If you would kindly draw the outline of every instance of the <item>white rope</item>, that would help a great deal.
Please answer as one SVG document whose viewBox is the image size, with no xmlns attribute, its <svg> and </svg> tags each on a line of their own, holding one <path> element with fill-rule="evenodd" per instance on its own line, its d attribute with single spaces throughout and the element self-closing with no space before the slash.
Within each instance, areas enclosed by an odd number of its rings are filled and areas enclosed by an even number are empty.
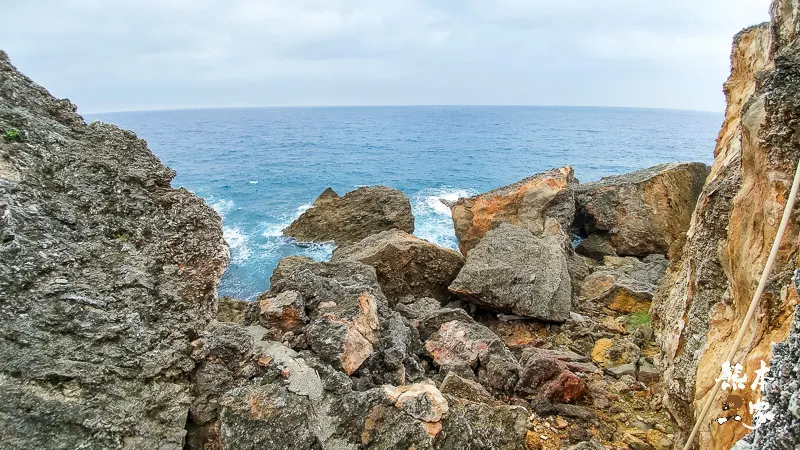
<svg viewBox="0 0 800 450">
<path fill-rule="evenodd" d="M 785 205 L 781 221 L 768 258 L 757 288 L 751 301 L 749 308 L 737 335 L 729 351 L 725 361 L 729 361 L 733 366 L 737 361 L 733 361 L 755 312 L 773 266 L 783 237 L 789 221 L 792 209 L 796 199 L 800 185 L 800 159 L 798 164 L 789 196 Z M 709 395 L 701 412 L 683 449 L 688 450 L 690 449 L 717 394 L 723 381 L 721 376 Z"/>
</svg>

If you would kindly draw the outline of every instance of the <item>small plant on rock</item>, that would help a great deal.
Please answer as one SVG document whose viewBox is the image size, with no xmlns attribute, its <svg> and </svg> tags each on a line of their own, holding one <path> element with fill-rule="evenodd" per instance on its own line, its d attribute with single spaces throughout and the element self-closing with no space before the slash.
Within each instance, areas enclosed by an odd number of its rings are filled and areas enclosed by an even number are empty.
<svg viewBox="0 0 800 450">
<path fill-rule="evenodd" d="M 628 316 L 628 326 L 633 329 L 637 329 L 647 325 L 651 323 L 651 319 L 648 312 L 634 312 Z"/>
<path fill-rule="evenodd" d="M 6 130 L 4 134 L 6 140 L 9 141 L 20 141 L 22 138 L 20 131 L 14 128 L 9 128 L 11 129 Z"/>
</svg>

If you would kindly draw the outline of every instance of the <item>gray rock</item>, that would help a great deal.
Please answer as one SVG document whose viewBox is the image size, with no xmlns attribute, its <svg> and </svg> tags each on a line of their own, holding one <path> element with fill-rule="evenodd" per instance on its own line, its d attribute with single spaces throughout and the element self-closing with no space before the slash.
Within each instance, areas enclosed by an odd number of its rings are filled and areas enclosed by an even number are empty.
<svg viewBox="0 0 800 450">
<path fill-rule="evenodd" d="M 256 320 L 255 317 L 257 312 L 256 303 L 249 301 L 237 299 L 225 296 L 219 299 L 216 319 L 220 322 L 229 322 L 244 325 L 248 325 Z"/>
<path fill-rule="evenodd" d="M 191 397 L 189 378 L 194 365 L 189 356 L 189 343 L 216 313 L 216 286 L 229 261 L 219 216 L 193 193 L 169 186 L 176 173 L 161 163 L 135 134 L 98 121 L 87 126 L 68 99 L 58 100 L 13 67 L 4 52 L 0 51 L 0 130 L 18 129 L 23 137 L 18 141 L 0 139 L 0 431 L 4 448 L 139 448 L 182 449 Z"/>
<path fill-rule="evenodd" d="M 601 237 L 597 234 L 593 234 L 582 240 L 575 249 L 576 253 L 601 261 L 606 256 L 618 256 L 614 248 L 611 244 L 608 239 Z"/>
<path fill-rule="evenodd" d="M 296 255 L 290 255 L 280 259 L 270 278 L 270 286 L 276 284 L 280 279 L 284 278 L 293 271 L 300 266 L 314 262 L 314 260 L 309 257 Z"/>
<path fill-rule="evenodd" d="M 437 300 L 430 298 L 421 298 L 423 299 L 414 300 L 408 303 L 398 303 L 392 308 L 406 318 L 410 320 L 418 319 L 430 313 L 432 313 L 442 309 L 441 303 Z"/>
<path fill-rule="evenodd" d="M 571 305 L 572 287 L 567 265 L 567 259 L 559 238 L 551 236 L 540 238 L 521 228 L 507 224 L 502 224 L 486 234 L 477 246 L 470 251 L 464 267 L 450 287 L 450 291 L 467 301 L 501 311 L 548 321 L 563 322 L 569 317 Z"/>
<path fill-rule="evenodd" d="M 258 321 L 264 327 L 270 330 L 272 339 L 279 340 L 286 332 L 299 332 L 308 323 L 309 319 L 306 315 L 305 310 L 305 304 L 302 294 L 296 291 L 287 290 L 272 296 L 269 292 L 260 296 L 258 300 Z"/>
<path fill-rule="evenodd" d="M 654 383 L 659 381 L 661 377 L 661 373 L 652 363 L 648 362 L 640 357 L 638 370 L 636 375 L 638 381 L 648 384 Z"/>
<path fill-rule="evenodd" d="M 283 231 L 283 235 L 293 237 L 302 242 L 319 242 L 334 241 L 338 246 L 356 243 L 370 235 L 397 228 L 411 234 L 414 230 L 414 219 L 408 198 L 400 191 L 382 186 L 374 187 L 361 187 L 348 193 L 343 197 L 339 197 L 329 188 L 317 199 L 312 207 L 306 211 Z"/>
<path fill-rule="evenodd" d="M 454 371 L 449 371 L 442 382 L 440 389 L 441 393 L 449 395 L 473 402 L 485 403 L 489 404 L 497 402 L 491 394 L 480 384 L 468 379 L 460 377 Z"/>
<path fill-rule="evenodd" d="M 395 229 L 370 236 L 355 244 L 338 248 L 334 251 L 331 262 L 358 261 L 374 267 L 383 292 L 392 303 L 397 303 L 398 299 L 408 296 L 417 297 L 429 297 L 443 301 L 449 299 L 451 295 L 447 288 L 456 277 L 464 263 L 464 258 L 460 253 L 433 244 L 400 230 Z"/>
<path fill-rule="evenodd" d="M 430 335 L 438 331 L 442 324 L 453 321 L 458 321 L 466 323 L 471 323 L 475 321 L 462 309 L 448 308 L 442 308 L 429 313 L 417 320 L 417 327 L 420 336 L 423 341 L 428 339 Z"/>
<path fill-rule="evenodd" d="M 446 396 L 450 404 L 450 413 L 442 428 L 441 440 L 436 447 L 443 450 L 484 449 L 524 450 L 527 431 L 527 412 L 524 408 L 505 405 L 492 405 L 472 402 L 450 396 Z"/>
<path fill-rule="evenodd" d="M 589 408 L 581 406 L 568 404 L 556 404 L 555 407 L 558 413 L 564 416 L 569 417 L 577 418 L 586 421 L 590 421 L 597 420 L 598 416 L 596 412 Z"/>
<path fill-rule="evenodd" d="M 636 365 L 633 363 L 627 363 L 615 367 L 607 368 L 606 371 L 613 376 L 618 379 L 625 375 L 636 377 Z"/>
</svg>

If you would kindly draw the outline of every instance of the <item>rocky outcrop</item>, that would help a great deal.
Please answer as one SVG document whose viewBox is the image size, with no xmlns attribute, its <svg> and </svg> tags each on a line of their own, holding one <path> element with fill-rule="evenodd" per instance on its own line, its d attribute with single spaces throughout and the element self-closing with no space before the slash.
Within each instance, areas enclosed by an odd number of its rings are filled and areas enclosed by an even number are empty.
<svg viewBox="0 0 800 450">
<path fill-rule="evenodd" d="M 382 291 L 392 303 L 404 297 L 429 297 L 444 301 L 451 297 L 447 288 L 456 277 L 465 262 L 463 256 L 456 251 L 437 246 L 400 230 L 391 230 L 370 236 L 359 242 L 350 246 L 336 248 L 330 261 L 359 261 L 375 268 Z"/>
<path fill-rule="evenodd" d="M 510 223 L 526 229 L 537 236 L 560 235 L 569 233 L 575 213 L 573 190 L 577 183 L 572 167 L 567 166 L 535 175 L 510 185 L 472 197 L 459 199 L 451 208 L 455 230 L 461 252 L 466 255 L 468 251 L 475 247 L 485 234 L 502 223 Z"/>
<path fill-rule="evenodd" d="M 579 291 L 582 302 L 589 302 L 604 306 L 613 311 L 624 313 L 644 313 L 650 310 L 652 300 L 667 267 L 667 261 L 662 255 L 654 254 L 641 260 L 631 257 L 605 257 L 603 265 L 597 266 L 592 273 L 582 280 Z"/>
<path fill-rule="evenodd" d="M 98 121 L 87 126 L 69 100 L 58 100 L 15 69 L 0 51 L 0 132 L 14 138 L 0 138 L 0 432 L 4 448 L 138 448 L 182 449 L 192 397 L 189 379 L 193 367 L 189 343 L 215 314 L 216 286 L 228 262 L 228 250 L 222 238 L 221 219 L 201 200 L 188 191 L 169 187 L 175 172 L 163 165 L 133 133 Z"/>
<path fill-rule="evenodd" d="M 576 221 L 582 235 L 598 241 L 606 240 L 619 256 L 644 256 L 654 253 L 667 254 L 674 243 L 681 245 L 699 194 L 709 170 L 704 163 L 669 163 L 622 175 L 606 177 L 597 182 L 582 184 L 576 187 L 577 214 Z M 598 242 L 592 247 L 603 249 L 602 245 Z"/>
<path fill-rule="evenodd" d="M 274 285 L 281 279 L 286 277 L 287 275 L 300 266 L 314 262 L 313 258 L 297 255 L 292 255 L 281 258 L 270 276 L 270 286 Z"/>
<path fill-rule="evenodd" d="M 554 236 L 536 237 L 529 231 L 510 224 L 503 223 L 486 234 L 478 245 L 469 252 L 464 267 L 450 286 L 450 291 L 467 301 L 497 310 L 548 321 L 562 322 L 568 318 L 571 305 L 572 287 L 562 238 Z"/>
<path fill-rule="evenodd" d="M 302 242 L 322 242 L 333 241 L 338 245 L 352 244 L 360 241 L 368 236 L 393 229 L 414 233 L 414 219 L 408 198 L 400 191 L 382 186 L 374 187 L 361 187 L 340 197 L 330 188 L 323 192 L 313 205 L 283 231 L 284 236 L 293 237 Z"/>
<path fill-rule="evenodd" d="M 797 3 L 790 0 L 775 0 L 772 5 L 772 22 L 744 30 L 735 37 L 731 59 L 733 72 L 724 87 L 728 103 L 725 120 L 717 141 L 714 164 L 698 201 L 681 258 L 672 264 L 653 302 L 653 320 L 663 352 L 660 363 L 667 388 L 665 403 L 680 426 L 679 442 L 686 438 L 698 409 L 704 402 L 720 371 L 723 359 L 742 323 L 774 239 L 800 153 L 797 126 L 800 121 L 800 58 L 796 31 L 800 25 Z M 769 281 L 753 321 L 749 324 L 739 354 L 745 356 L 743 372 L 752 375 L 762 360 L 769 364 L 771 343 L 785 341 L 799 296 L 791 286 L 792 271 L 797 267 L 798 239 L 797 204 L 794 210 Z M 718 425 L 713 419 L 721 416 L 721 397 L 714 405 L 700 432 L 699 448 L 728 448 L 747 431 L 744 427 Z M 754 400 L 757 394 L 750 391 L 749 384 L 739 394 L 742 398 Z M 743 422 L 751 423 L 750 413 L 743 408 Z"/>
</svg>

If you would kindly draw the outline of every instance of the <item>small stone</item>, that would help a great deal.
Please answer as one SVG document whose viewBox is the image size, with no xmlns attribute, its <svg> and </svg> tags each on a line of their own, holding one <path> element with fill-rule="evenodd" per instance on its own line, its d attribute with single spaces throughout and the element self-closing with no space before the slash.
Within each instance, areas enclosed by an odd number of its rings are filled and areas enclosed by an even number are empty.
<svg viewBox="0 0 800 450">
<path fill-rule="evenodd" d="M 559 429 L 564 429 L 568 426 L 568 422 L 560 416 L 556 418 L 556 420 L 555 427 Z"/>
<path fill-rule="evenodd" d="M 581 406 L 568 404 L 558 404 L 554 406 L 560 415 L 576 418 L 588 421 L 594 420 L 598 419 L 596 412 L 592 409 Z"/>
<path fill-rule="evenodd" d="M 628 363 L 630 364 L 625 364 L 618 366 L 606 369 L 608 373 L 616 378 L 620 379 L 623 375 L 636 376 L 636 366 L 632 363 Z"/>
</svg>

